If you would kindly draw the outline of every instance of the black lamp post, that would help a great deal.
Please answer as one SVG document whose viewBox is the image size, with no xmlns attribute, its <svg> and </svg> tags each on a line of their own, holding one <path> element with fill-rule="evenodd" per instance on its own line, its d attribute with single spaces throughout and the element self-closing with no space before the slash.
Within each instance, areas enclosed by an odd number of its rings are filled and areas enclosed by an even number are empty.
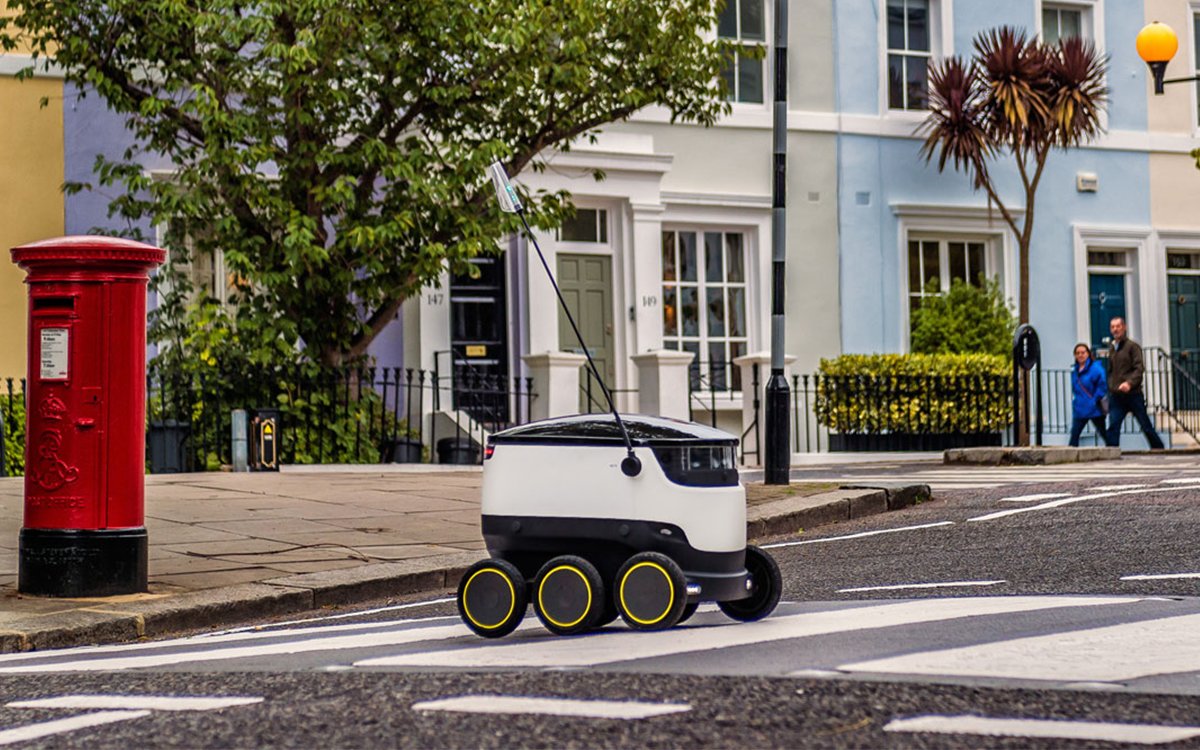
<svg viewBox="0 0 1200 750">
<path fill-rule="evenodd" d="M 786 199 L 787 95 L 787 37 L 788 33 L 787 0 L 774 0 L 774 97 L 773 120 L 772 261 L 771 353 L 771 373 L 766 389 L 764 480 L 766 484 L 787 485 L 790 479 L 789 407 L 790 391 L 784 371 L 785 321 L 784 315 L 786 236 Z"/>
<path fill-rule="evenodd" d="M 1143 27 L 1137 36 L 1136 45 L 1139 55 L 1150 67 L 1153 77 L 1155 95 L 1164 94 L 1164 85 L 1170 83 L 1192 82 L 1200 80 L 1200 76 L 1165 79 L 1166 67 L 1178 50 L 1178 37 L 1169 25 L 1155 21 Z"/>
</svg>

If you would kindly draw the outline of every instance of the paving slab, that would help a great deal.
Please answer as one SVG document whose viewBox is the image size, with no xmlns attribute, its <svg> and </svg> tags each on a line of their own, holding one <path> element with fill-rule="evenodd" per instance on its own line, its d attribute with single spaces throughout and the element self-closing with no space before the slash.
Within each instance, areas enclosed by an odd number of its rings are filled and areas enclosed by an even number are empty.
<svg viewBox="0 0 1200 750">
<path fill-rule="evenodd" d="M 434 470 L 341 469 L 254 474 L 212 473 L 146 477 L 146 524 L 150 543 L 149 592 L 130 596 L 83 599 L 33 597 L 16 594 L 17 538 L 21 526 L 23 479 L 0 478 L 0 543 L 0 652 L 122 641 L 240 623 L 276 615 L 454 587 L 464 569 L 487 554 L 479 526 L 481 472 L 475 467 Z M 748 508 L 748 535 L 752 538 L 803 531 L 819 525 L 898 509 L 929 496 L 927 486 L 892 485 L 845 489 L 808 488 L 806 496 L 769 498 Z"/>
</svg>

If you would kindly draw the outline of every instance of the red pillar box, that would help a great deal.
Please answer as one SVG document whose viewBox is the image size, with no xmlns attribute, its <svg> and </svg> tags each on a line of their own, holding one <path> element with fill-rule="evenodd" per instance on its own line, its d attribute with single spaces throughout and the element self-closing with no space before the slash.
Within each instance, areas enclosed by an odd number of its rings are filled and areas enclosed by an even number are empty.
<svg viewBox="0 0 1200 750">
<path fill-rule="evenodd" d="M 146 591 L 147 583 L 147 534 L 144 526 L 146 305 L 148 273 L 165 260 L 165 251 L 142 243 L 90 235 L 47 240 L 11 249 L 12 260 L 27 272 L 29 306 L 25 496 L 24 521 L 19 544 L 19 590 L 24 593 L 53 596 L 102 596 Z"/>
</svg>

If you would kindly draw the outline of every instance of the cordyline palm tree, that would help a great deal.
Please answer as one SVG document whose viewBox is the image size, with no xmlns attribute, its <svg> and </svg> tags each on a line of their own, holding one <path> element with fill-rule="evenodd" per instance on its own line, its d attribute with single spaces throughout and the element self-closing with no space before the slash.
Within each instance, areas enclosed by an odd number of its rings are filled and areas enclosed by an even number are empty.
<svg viewBox="0 0 1200 750">
<path fill-rule="evenodd" d="M 930 76 L 930 115 L 920 129 L 927 136 L 921 152 L 929 162 L 937 155 L 939 172 L 950 162 L 972 178 L 974 190 L 983 190 L 1019 240 L 1019 322 L 1029 323 L 1029 255 L 1034 219 L 1035 195 L 1052 148 L 1071 148 L 1093 140 L 1099 133 L 1107 91 L 1105 86 L 1106 60 L 1091 42 L 1073 36 L 1052 45 L 1027 37 L 1023 31 L 1007 26 L 981 33 L 974 41 L 975 56 L 968 62 L 955 55 L 932 65 Z M 1013 158 L 1024 189 L 1025 220 L 1020 225 L 998 192 L 990 168 L 992 162 L 1007 153 Z"/>
</svg>

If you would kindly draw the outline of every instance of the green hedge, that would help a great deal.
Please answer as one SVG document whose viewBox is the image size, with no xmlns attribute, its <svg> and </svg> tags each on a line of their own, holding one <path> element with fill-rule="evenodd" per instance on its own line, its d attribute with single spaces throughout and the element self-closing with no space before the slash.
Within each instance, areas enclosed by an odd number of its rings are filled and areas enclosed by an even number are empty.
<svg viewBox="0 0 1200 750">
<path fill-rule="evenodd" d="M 3 422 L 5 467 L 7 476 L 14 476 L 23 475 L 24 471 L 25 423 L 24 404 L 22 396 L 18 394 L 13 396 L 10 403 L 10 397 L 5 393 L 0 396 L 0 418 Z"/>
<path fill-rule="evenodd" d="M 1011 420 L 1010 391 L 1011 365 L 1002 357 L 979 354 L 962 355 L 844 355 L 835 359 L 821 361 L 817 382 L 816 414 L 821 424 L 836 432 L 851 434 L 890 434 L 992 433 L 1005 429 Z"/>
</svg>

